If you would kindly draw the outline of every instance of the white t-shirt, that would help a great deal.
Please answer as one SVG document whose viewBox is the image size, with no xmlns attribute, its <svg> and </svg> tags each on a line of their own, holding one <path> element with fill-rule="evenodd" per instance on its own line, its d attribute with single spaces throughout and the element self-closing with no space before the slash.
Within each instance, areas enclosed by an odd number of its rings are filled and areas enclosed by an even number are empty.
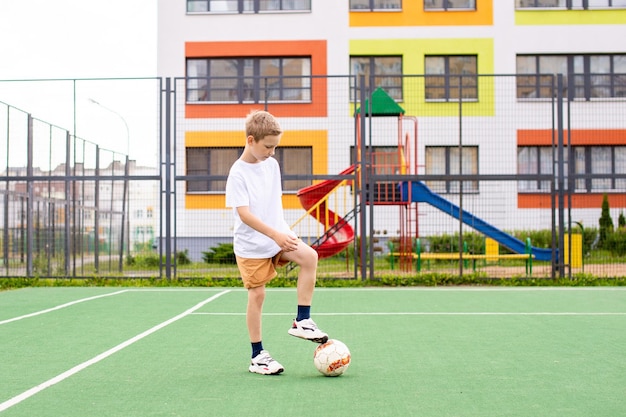
<svg viewBox="0 0 626 417">
<path fill-rule="evenodd" d="M 280 170 L 278 162 L 273 158 L 269 158 L 264 161 L 252 164 L 239 159 L 231 166 L 226 185 L 226 207 L 232 207 L 234 216 L 234 251 L 237 256 L 248 258 L 271 258 L 279 252 L 280 248 L 272 239 L 243 223 L 237 212 L 236 207 L 248 206 L 251 213 L 273 228 L 286 233 L 292 233 L 284 218 L 282 202 L 282 191 Z"/>
</svg>

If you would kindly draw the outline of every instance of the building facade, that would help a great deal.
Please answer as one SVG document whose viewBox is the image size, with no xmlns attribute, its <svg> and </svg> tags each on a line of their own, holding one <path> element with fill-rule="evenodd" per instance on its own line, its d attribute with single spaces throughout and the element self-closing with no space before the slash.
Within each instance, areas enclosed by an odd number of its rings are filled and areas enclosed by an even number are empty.
<svg viewBox="0 0 626 417">
<path fill-rule="evenodd" d="M 265 107 L 280 119 L 286 132 L 277 155 L 284 175 L 335 175 L 353 163 L 358 135 L 353 121 L 362 82 L 371 91 L 379 87 L 404 110 L 404 117 L 372 118 L 367 137 L 372 149 L 392 155 L 400 144 L 415 157 L 407 173 L 430 175 L 480 175 L 553 174 L 554 166 L 555 123 L 563 128 L 569 171 L 583 176 L 569 186 L 575 188 L 568 205 L 575 221 L 597 226 L 602 199 L 607 194 L 615 218 L 626 205 L 626 164 L 626 0 L 244 0 L 159 0 L 158 76 L 176 78 L 176 169 L 179 176 L 225 175 L 244 143 L 243 119 L 250 110 Z M 546 228 L 551 226 L 550 181 L 464 182 L 460 197 L 458 181 L 428 181 L 434 191 L 501 228 Z M 224 208 L 224 180 L 196 180 L 185 181 L 185 191 L 177 193 L 177 235 L 205 248 L 232 235 L 230 211 Z M 304 213 L 296 192 L 311 183 L 294 178 L 283 183 L 288 219 L 296 222 Z M 377 231 L 394 236 L 400 229 L 396 207 L 377 206 Z M 421 235 L 459 228 L 436 219 L 435 211 L 424 207 L 418 215 Z M 565 104 L 560 110 L 554 105 L 555 95 Z"/>
</svg>

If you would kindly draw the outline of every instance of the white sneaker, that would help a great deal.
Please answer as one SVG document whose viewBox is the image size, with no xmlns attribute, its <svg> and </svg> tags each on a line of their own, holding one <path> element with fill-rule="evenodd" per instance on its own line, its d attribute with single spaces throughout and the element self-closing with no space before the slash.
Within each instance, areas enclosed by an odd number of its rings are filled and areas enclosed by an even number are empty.
<svg viewBox="0 0 626 417">
<path fill-rule="evenodd" d="M 298 321 L 294 320 L 292 327 L 287 331 L 291 335 L 297 337 L 317 343 L 325 343 L 328 339 L 328 335 L 324 332 L 319 329 L 316 324 L 311 318 Z"/>
<path fill-rule="evenodd" d="M 283 366 L 271 357 L 268 351 L 262 350 L 257 356 L 251 359 L 251 363 L 249 367 L 249 371 L 253 373 L 257 373 L 265 375 L 273 375 L 278 374 L 284 371 Z"/>
</svg>

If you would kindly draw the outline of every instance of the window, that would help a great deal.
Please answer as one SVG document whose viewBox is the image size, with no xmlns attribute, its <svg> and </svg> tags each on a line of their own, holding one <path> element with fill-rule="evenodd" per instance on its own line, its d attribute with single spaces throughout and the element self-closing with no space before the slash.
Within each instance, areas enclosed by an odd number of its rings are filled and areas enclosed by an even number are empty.
<svg viewBox="0 0 626 417">
<path fill-rule="evenodd" d="M 233 162 L 241 156 L 244 148 L 228 148 L 207 147 L 203 148 L 187 148 L 186 158 L 187 176 L 227 176 Z M 191 180 L 187 181 L 187 192 L 224 192 L 226 183 L 226 180 L 217 180 L 208 179 L 204 180 Z"/>
<path fill-rule="evenodd" d="M 350 0 L 350 10 L 353 11 L 386 11 L 384 10 L 398 11 L 402 9 L 402 0 Z"/>
<path fill-rule="evenodd" d="M 552 175 L 553 171 L 553 149 L 549 146 L 524 146 L 518 148 L 518 174 L 533 175 Z M 550 181 L 518 181 L 518 192 L 551 192 Z"/>
<path fill-rule="evenodd" d="M 426 167 L 426 175 L 459 175 L 459 158 L 460 152 L 458 146 L 427 146 L 425 149 Z M 478 146 L 464 146 L 462 149 L 462 175 L 478 175 Z M 459 193 L 459 181 L 427 181 L 427 186 L 437 193 Z M 463 192 L 468 193 L 478 193 L 478 181 L 474 180 L 463 181 Z"/>
<path fill-rule="evenodd" d="M 464 100 L 478 100 L 477 56 L 425 56 L 425 97 L 427 101 L 458 101 L 460 96 Z"/>
<path fill-rule="evenodd" d="M 288 192 L 294 192 L 311 184 L 311 180 L 301 179 L 291 180 L 284 178 L 291 175 L 312 175 L 312 147 L 276 147 L 274 158 L 278 160 L 280 166 L 283 179 L 283 191 Z"/>
<path fill-rule="evenodd" d="M 133 241 L 139 243 L 146 243 L 151 241 L 154 237 L 154 230 L 152 226 L 138 226 L 134 228 L 134 237 Z"/>
<path fill-rule="evenodd" d="M 397 175 L 400 173 L 402 156 L 403 149 L 397 146 L 366 146 L 366 152 L 369 157 L 371 169 L 375 175 Z M 357 156 L 355 152 L 355 146 L 350 147 L 351 164 L 357 163 Z"/>
<path fill-rule="evenodd" d="M 242 155 L 243 147 L 234 147 L 230 148 L 224 147 L 195 147 L 187 149 L 187 176 L 222 176 L 226 177 L 234 161 Z M 274 156 L 280 164 L 283 178 L 283 192 L 294 192 L 311 184 L 311 180 L 291 179 L 284 178 L 290 175 L 312 175 L 312 147 L 277 147 Z M 225 191 L 226 179 L 207 179 L 197 180 L 187 180 L 187 193 L 194 193 L 214 192 L 221 193 Z"/>
<path fill-rule="evenodd" d="M 220 102 L 243 103 L 256 103 L 268 101 L 311 102 L 311 57 L 271 57 L 265 58 L 243 57 L 241 58 L 223 58 L 187 59 L 187 102 Z"/>
<path fill-rule="evenodd" d="M 574 146 L 571 150 L 571 160 L 574 166 L 572 168 L 575 174 L 583 176 L 588 175 L 606 175 L 606 178 L 577 178 L 574 185 L 575 191 L 583 193 L 592 192 L 619 191 L 623 193 L 626 189 L 626 179 L 620 178 L 613 178 L 614 174 L 626 174 L 626 146 Z M 549 146 L 524 146 L 518 148 L 518 174 L 530 174 L 553 175 L 553 149 Z M 550 192 L 550 181 L 518 181 L 518 192 Z"/>
<path fill-rule="evenodd" d="M 356 101 L 358 101 L 361 76 L 364 76 L 365 88 L 369 91 L 373 91 L 380 86 L 390 97 L 397 101 L 402 101 L 402 57 L 398 56 L 352 56 L 350 59 L 350 75 L 355 76 L 351 78 L 352 87 L 351 96 Z"/>
<path fill-rule="evenodd" d="M 476 0 L 424 0 L 424 10 L 465 10 L 469 9 L 472 10 L 476 10 Z"/>
<path fill-rule="evenodd" d="M 311 0 L 187 0 L 187 13 L 194 13 L 253 13 L 281 11 L 286 11 L 290 12 L 295 11 L 311 11 Z"/>
<path fill-rule="evenodd" d="M 626 97 L 626 54 L 619 54 L 613 55 L 606 54 L 602 55 L 518 55 L 516 60 L 517 72 L 517 99 L 534 98 L 550 98 L 554 96 L 554 87 L 555 82 L 553 74 L 564 74 L 564 90 L 563 94 L 570 99 L 585 100 Z"/>
<path fill-rule="evenodd" d="M 614 174 L 626 174 L 626 146 L 574 146 L 572 152 L 574 163 L 574 170 L 576 174 L 606 174 L 607 178 L 586 178 L 576 179 L 575 188 L 576 192 L 598 192 L 618 190 L 623 193 L 626 189 L 626 179 L 622 178 L 610 178 Z"/>
<path fill-rule="evenodd" d="M 366 149 L 367 154 L 373 174 L 382 176 L 389 175 L 399 175 L 402 171 L 401 166 L 403 159 L 402 153 L 405 151 L 397 146 L 368 146 Z M 397 182 L 387 181 L 376 181 L 375 188 L 373 194 L 374 201 L 379 202 L 397 202 L 402 200 Z M 354 145 L 350 149 L 351 155 L 351 164 L 357 163 L 357 158 Z"/>
<path fill-rule="evenodd" d="M 518 9 L 523 8 L 550 8 L 573 9 L 590 9 L 613 8 L 626 8 L 626 0 L 516 0 L 516 6 Z"/>
<path fill-rule="evenodd" d="M 540 8 L 561 7 L 565 7 L 566 0 L 516 0 L 516 8 Z"/>
</svg>

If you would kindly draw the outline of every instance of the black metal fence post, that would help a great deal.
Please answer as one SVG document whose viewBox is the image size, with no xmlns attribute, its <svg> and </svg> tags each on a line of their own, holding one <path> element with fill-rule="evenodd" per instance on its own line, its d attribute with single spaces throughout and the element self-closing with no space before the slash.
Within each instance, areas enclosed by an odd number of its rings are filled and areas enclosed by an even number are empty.
<svg viewBox="0 0 626 417">
<path fill-rule="evenodd" d="M 31 114 L 27 114 L 27 119 L 27 189 L 26 212 L 26 261 L 27 277 L 33 277 L 33 207 L 34 190 L 33 183 L 33 140 L 33 119 Z"/>
<path fill-rule="evenodd" d="M 167 78 L 165 92 L 165 129 L 164 142 L 165 164 L 165 254 L 165 260 L 166 278 L 169 282 L 172 277 L 172 255 L 171 251 L 172 247 L 171 217 L 172 211 L 171 197 L 172 189 L 172 176 L 171 171 L 172 167 L 171 154 L 172 132 L 172 125 L 171 121 L 172 113 L 172 106 L 176 104 L 171 100 L 172 89 L 171 86 L 171 78 Z"/>
<path fill-rule="evenodd" d="M 565 193 L 564 187 L 565 183 L 564 158 L 564 131 L 563 108 L 563 102 L 564 98 L 563 93 L 563 75 L 558 73 L 557 78 L 557 180 L 558 214 L 558 246 L 559 250 L 558 263 L 559 277 L 563 278 L 565 265 L 564 258 L 564 249 L 565 211 L 564 209 Z"/>
</svg>

